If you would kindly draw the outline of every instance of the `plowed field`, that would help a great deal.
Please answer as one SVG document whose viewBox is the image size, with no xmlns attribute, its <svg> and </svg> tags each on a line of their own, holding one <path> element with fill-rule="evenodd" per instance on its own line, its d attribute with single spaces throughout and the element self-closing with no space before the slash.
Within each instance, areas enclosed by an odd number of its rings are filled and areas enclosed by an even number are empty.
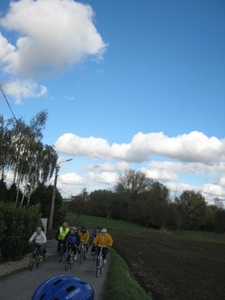
<svg viewBox="0 0 225 300">
<path fill-rule="evenodd" d="M 129 266 L 131 273 L 148 294 L 152 296 L 154 300 L 225 300 L 225 243 L 220 243 L 195 241 L 156 232 L 125 231 L 110 230 L 114 240 L 113 248 L 117 251 Z"/>
</svg>

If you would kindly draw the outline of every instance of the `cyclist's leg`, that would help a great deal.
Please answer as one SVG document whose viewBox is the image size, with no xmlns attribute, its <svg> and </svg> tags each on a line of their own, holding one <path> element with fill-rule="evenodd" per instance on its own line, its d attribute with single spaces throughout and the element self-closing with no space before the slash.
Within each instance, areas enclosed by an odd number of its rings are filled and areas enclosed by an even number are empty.
<svg viewBox="0 0 225 300">
<path fill-rule="evenodd" d="M 88 244 L 84 244 L 84 261 L 86 258 L 86 256 Z"/>
<path fill-rule="evenodd" d="M 65 240 L 61 241 L 63 242 L 63 254 L 65 254 L 67 250 L 67 244 Z"/>
<path fill-rule="evenodd" d="M 108 253 L 108 250 L 110 250 L 106 247 L 104 247 L 102 251 L 104 263 L 106 263 L 106 257 Z"/>
<path fill-rule="evenodd" d="M 59 239 L 57 242 L 57 251 L 59 254 L 60 250 L 61 242 Z"/>
<path fill-rule="evenodd" d="M 40 257 L 43 257 L 44 246 L 43 245 L 39 245 L 39 251 Z"/>
<path fill-rule="evenodd" d="M 77 260 L 77 245 L 74 245 L 73 247 L 74 259 Z"/>
</svg>

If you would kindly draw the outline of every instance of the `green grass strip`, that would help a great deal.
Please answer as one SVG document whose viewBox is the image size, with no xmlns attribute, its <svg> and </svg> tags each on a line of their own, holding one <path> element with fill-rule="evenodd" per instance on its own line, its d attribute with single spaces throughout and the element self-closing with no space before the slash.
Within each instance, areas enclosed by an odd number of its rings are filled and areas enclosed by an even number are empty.
<svg viewBox="0 0 225 300">
<path fill-rule="evenodd" d="M 128 267 L 121 257 L 112 249 L 110 249 L 111 261 L 108 273 L 104 291 L 102 296 L 102 300 L 122 300 L 126 299 L 133 300 L 141 299 L 142 300 L 149 300 L 153 298 L 147 296 L 145 292 L 131 276 L 130 276 Z"/>
</svg>

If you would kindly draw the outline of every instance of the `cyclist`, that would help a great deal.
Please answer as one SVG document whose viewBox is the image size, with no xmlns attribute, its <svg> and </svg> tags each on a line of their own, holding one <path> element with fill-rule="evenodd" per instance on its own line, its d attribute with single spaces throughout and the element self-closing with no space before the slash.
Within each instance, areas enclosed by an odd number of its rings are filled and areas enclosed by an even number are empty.
<svg viewBox="0 0 225 300">
<path fill-rule="evenodd" d="M 66 240 L 65 238 L 68 233 L 69 233 L 69 230 L 67 222 L 64 222 L 61 227 L 60 226 L 56 233 L 56 239 L 58 242 L 57 248 L 57 252 L 61 251 L 60 250 L 60 247 L 62 243 L 63 245 L 63 254 L 65 255 L 67 249 L 66 244 Z"/>
<path fill-rule="evenodd" d="M 100 247 L 97 247 L 98 255 L 100 251 L 100 248 L 101 247 L 103 247 L 103 249 L 102 251 L 104 263 L 106 263 L 106 257 L 108 253 L 109 248 L 112 246 L 113 242 L 113 240 L 111 236 L 107 231 L 107 229 L 103 228 L 100 233 L 98 233 L 93 242 L 93 245 L 96 246 L 96 245 L 100 246 Z"/>
<path fill-rule="evenodd" d="M 34 241 L 36 246 L 38 246 L 39 253 L 41 258 L 44 258 L 45 256 L 46 250 L 44 246 L 45 246 L 46 242 L 46 238 L 45 234 L 42 230 L 41 227 L 37 227 L 35 232 L 32 235 L 29 240 L 30 244 L 31 243 Z"/>
<path fill-rule="evenodd" d="M 48 279 L 42 282 L 36 289 L 33 295 L 31 300 L 50 299 L 61 299 L 80 300 L 78 299 L 87 300 L 94 300 L 94 291 L 91 285 L 86 282 L 79 279 L 75 277 L 63 275 L 59 275 Z"/>
<path fill-rule="evenodd" d="M 80 243 L 80 238 L 76 227 L 71 227 L 69 232 L 66 236 L 67 246 L 68 244 L 68 250 L 70 246 L 71 247 L 73 252 L 74 252 L 74 258 L 76 261 L 77 257 L 77 247 L 79 247 Z"/>
<path fill-rule="evenodd" d="M 88 228 L 89 234 L 89 246 L 91 246 L 92 245 L 95 234 L 94 229 L 93 231 L 92 227 L 90 227 Z"/>
<path fill-rule="evenodd" d="M 91 251 L 91 255 L 94 255 L 95 247 L 93 245 L 93 241 L 94 239 L 100 231 L 101 231 L 99 227 L 98 227 L 94 230 L 93 231 L 93 237 L 92 241 L 91 245 L 92 243 Z M 90 241 L 89 244 L 90 246 Z"/>
<path fill-rule="evenodd" d="M 84 226 L 83 225 L 81 229 L 78 233 L 80 237 L 80 242 L 83 243 L 84 247 L 85 245 L 86 253 L 88 252 L 88 247 L 89 235 L 89 231 L 85 229 L 87 228 Z M 84 259 L 86 259 L 86 256 L 84 256 Z"/>
</svg>

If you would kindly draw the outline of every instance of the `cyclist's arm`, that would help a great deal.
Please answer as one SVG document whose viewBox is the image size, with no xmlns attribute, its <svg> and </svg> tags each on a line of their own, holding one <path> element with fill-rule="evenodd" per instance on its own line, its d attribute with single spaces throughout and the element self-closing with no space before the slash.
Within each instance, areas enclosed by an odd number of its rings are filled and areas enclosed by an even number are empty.
<svg viewBox="0 0 225 300">
<path fill-rule="evenodd" d="M 29 241 L 31 244 L 33 242 L 36 236 L 36 232 L 34 232 L 30 238 Z"/>
<path fill-rule="evenodd" d="M 43 239 L 43 244 L 46 244 L 47 239 L 46 238 L 45 234 L 42 230 L 41 234 Z"/>
<path fill-rule="evenodd" d="M 77 246 L 79 246 L 81 241 L 80 242 L 80 237 L 77 233 Z"/>
</svg>

